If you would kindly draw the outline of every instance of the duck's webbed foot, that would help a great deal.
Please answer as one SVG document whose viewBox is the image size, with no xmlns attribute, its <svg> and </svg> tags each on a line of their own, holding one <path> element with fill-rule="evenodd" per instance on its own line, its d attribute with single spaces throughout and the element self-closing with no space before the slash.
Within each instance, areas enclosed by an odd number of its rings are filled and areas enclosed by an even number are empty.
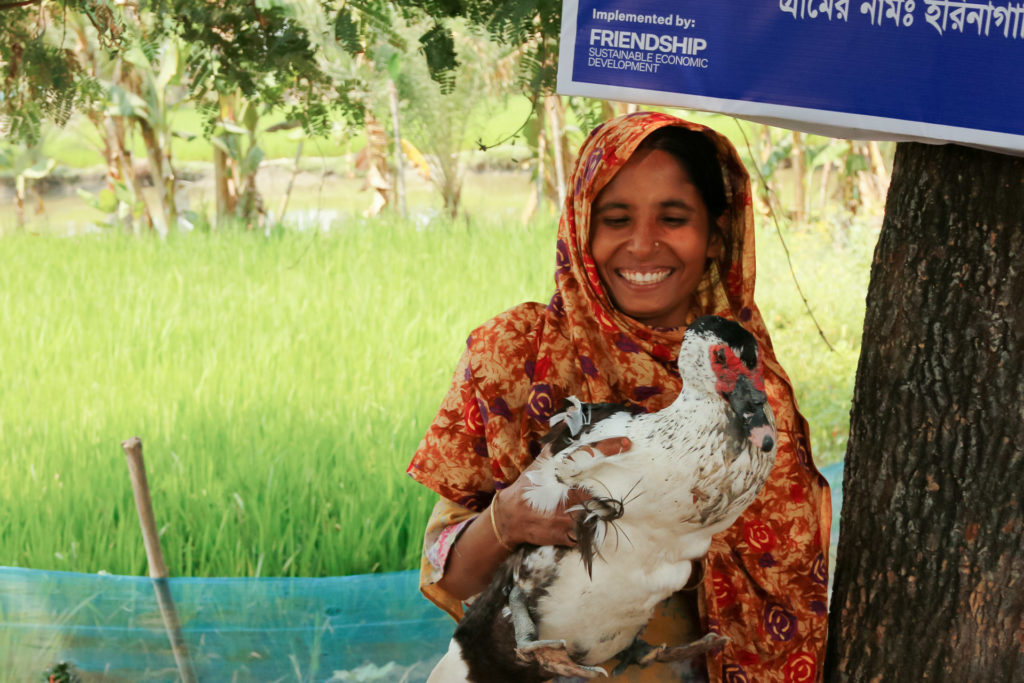
<svg viewBox="0 0 1024 683">
<path fill-rule="evenodd" d="M 585 666 L 574 661 L 569 654 L 564 640 L 537 640 L 537 629 L 527 609 L 523 592 L 514 585 L 509 594 L 509 606 L 511 611 L 516 643 L 516 656 L 522 663 L 534 663 L 545 671 L 553 675 L 574 677 L 591 678 L 608 675 L 606 670 L 600 667 Z"/>
<path fill-rule="evenodd" d="M 558 676 L 579 677 L 588 679 L 601 676 L 605 677 L 609 674 L 604 668 L 597 666 L 588 666 L 580 664 L 574 661 L 569 654 L 564 640 L 545 640 L 531 642 L 518 647 L 516 653 L 519 660 L 525 663 L 535 663 L 545 671 Z"/>
<path fill-rule="evenodd" d="M 635 664 L 641 667 L 645 667 L 657 662 L 684 661 L 698 656 L 725 645 L 730 639 L 715 633 L 709 633 L 701 638 L 688 644 L 670 647 L 665 645 L 653 646 L 638 638 L 618 655 L 619 663 L 612 672 L 613 676 L 623 673 L 629 666 Z"/>
</svg>

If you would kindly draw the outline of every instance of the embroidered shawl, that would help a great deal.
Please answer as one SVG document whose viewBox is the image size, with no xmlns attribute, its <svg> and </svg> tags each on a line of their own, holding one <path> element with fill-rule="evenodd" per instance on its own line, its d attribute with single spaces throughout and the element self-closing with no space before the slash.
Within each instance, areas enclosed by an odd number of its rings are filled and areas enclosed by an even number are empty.
<svg viewBox="0 0 1024 683">
<path fill-rule="evenodd" d="M 539 453 L 536 439 L 547 430 L 547 420 L 570 394 L 591 402 L 631 402 L 651 412 L 669 405 L 681 389 L 675 358 L 685 329 L 650 329 L 616 310 L 600 280 L 589 250 L 591 203 L 645 137 L 661 126 L 682 126 L 702 132 L 714 142 L 722 166 L 728 201 L 725 235 L 730 248 L 707 269 L 688 320 L 709 312 L 741 322 L 757 339 L 764 355 L 767 393 L 776 419 L 779 439 L 776 464 L 761 494 L 731 528 L 715 537 L 705 562 L 701 599 L 702 627 L 732 638 L 723 651 L 707 659 L 711 681 L 820 681 L 827 622 L 827 556 L 831 511 L 828 487 L 811 460 L 807 423 L 799 413 L 787 375 L 775 359 L 767 329 L 754 300 L 755 264 L 753 215 L 749 177 L 730 141 L 710 129 L 660 113 L 638 112 L 607 121 L 592 132 L 582 146 L 570 182 L 558 230 L 555 293 L 548 304 L 525 303 L 501 314 L 471 333 L 451 387 L 408 468 L 409 475 L 443 496 L 428 527 L 428 546 L 438 530 L 486 508 L 495 491 L 511 484 Z M 433 584 L 439 576 L 424 560 L 423 593 L 458 618 L 463 606 Z"/>
</svg>

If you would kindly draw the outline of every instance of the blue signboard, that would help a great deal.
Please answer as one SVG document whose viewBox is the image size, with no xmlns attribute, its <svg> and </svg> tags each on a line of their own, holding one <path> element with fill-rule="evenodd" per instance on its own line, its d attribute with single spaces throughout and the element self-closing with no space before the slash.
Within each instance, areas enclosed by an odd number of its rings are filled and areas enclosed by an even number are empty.
<svg viewBox="0 0 1024 683">
<path fill-rule="evenodd" d="M 558 87 L 560 93 L 723 112 L 778 125 L 841 137 L 951 141 L 1020 154 L 1024 152 L 1024 1 L 899 0 L 564 0 Z"/>
</svg>

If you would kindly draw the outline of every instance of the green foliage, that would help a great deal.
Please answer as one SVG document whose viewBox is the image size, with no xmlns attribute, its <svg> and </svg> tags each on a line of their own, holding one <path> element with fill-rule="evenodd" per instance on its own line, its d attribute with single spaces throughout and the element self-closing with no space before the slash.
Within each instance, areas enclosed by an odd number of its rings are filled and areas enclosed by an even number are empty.
<svg viewBox="0 0 1024 683">
<path fill-rule="evenodd" d="M 152 61 L 166 41 L 175 37 L 191 48 L 182 69 L 191 100 L 202 101 L 208 92 L 228 93 L 237 91 L 273 110 L 288 106 L 290 114 L 312 133 L 323 133 L 325 112 L 354 106 L 354 101 L 339 95 L 334 78 L 329 74 L 307 29 L 296 17 L 297 8 L 311 3 L 278 0 L 238 3 L 197 3 L 192 0 L 142 0 L 137 3 L 123 3 L 116 0 L 58 0 L 24 8 L 0 10 L 0 63 L 7 73 L 0 83 L 0 125 L 12 138 L 35 139 L 44 119 L 64 125 L 74 107 L 88 105 L 98 89 L 87 68 L 75 58 L 69 24 L 81 16 L 110 61 L 135 49 L 147 61 Z"/>
<path fill-rule="evenodd" d="M 579 129 L 586 134 L 587 134 L 605 120 L 606 116 L 601 100 L 585 97 L 569 97 L 568 100 L 570 110 L 578 123 Z"/>
<path fill-rule="evenodd" d="M 141 0 L 135 4 L 112 0 L 57 0 L 28 7 L 0 11 L 0 62 L 7 73 L 0 83 L 0 127 L 14 139 L 36 139 L 43 120 L 64 124 L 73 110 L 104 96 L 88 67 L 74 58 L 68 27 L 79 16 L 90 26 L 99 47 L 111 61 L 126 50 L 139 49 L 149 62 L 168 37 L 176 36 L 189 48 L 181 71 L 188 99 L 200 104 L 211 93 L 241 92 L 245 98 L 262 103 L 268 111 L 285 109 L 309 134 L 323 135 L 337 116 L 360 122 L 368 84 L 339 67 L 337 57 L 325 43 L 321 29 L 328 28 L 336 48 L 352 57 L 382 43 L 405 51 L 405 39 L 395 27 L 404 22 L 427 25 L 417 39 L 430 76 L 451 93 L 459 61 L 452 20 L 465 20 L 505 45 L 522 50 L 518 80 L 526 93 L 553 89 L 560 15 L 558 0 L 497 0 L 464 2 L 417 0 L 397 5 L 383 0 L 266 0 L 239 3 L 180 0 Z M 329 14 L 327 27 L 310 17 Z"/>
<path fill-rule="evenodd" d="M 20 8 L 0 10 L 0 109 L 0 137 L 11 139 L 24 139 L 31 145 L 39 140 L 41 122 L 48 120 L 63 126 L 81 95 L 75 90 L 77 70 L 71 51 L 67 46 L 54 42 L 48 32 L 39 30 L 39 19 L 44 10 L 29 6 Z"/>
<path fill-rule="evenodd" d="M 523 50 L 520 84 L 525 93 L 553 92 L 557 70 L 558 39 L 560 34 L 561 0 L 411 0 L 402 4 L 408 14 L 414 9 L 438 21 L 442 19 L 465 19 L 471 25 L 484 30 L 495 40 L 503 45 Z M 454 68 L 454 61 L 441 60 L 431 67 L 432 75 Z"/>
<path fill-rule="evenodd" d="M 180 0 L 154 0 L 149 4 L 152 11 L 169 18 L 164 24 L 164 31 L 177 33 L 188 43 L 195 46 L 189 66 L 198 73 L 211 74 L 211 79 L 202 81 L 202 85 L 224 93 L 240 90 L 246 98 L 261 100 L 272 107 L 282 104 L 287 88 L 303 80 L 312 82 L 323 77 L 315 61 L 315 52 L 306 30 L 293 20 L 284 3 L 269 2 L 253 3 L 198 3 Z"/>
<path fill-rule="evenodd" d="M 440 86 L 428 77 L 429 66 L 407 54 L 403 55 L 387 47 L 380 48 L 373 53 L 390 76 L 393 72 L 400 99 L 403 136 L 411 141 L 426 158 L 430 166 L 430 179 L 441 193 L 450 216 L 454 217 L 458 211 L 466 162 L 463 152 L 471 142 L 469 133 L 471 124 L 482 111 L 502 108 L 503 100 L 497 92 L 500 86 L 491 75 L 501 57 L 500 48 L 473 29 L 465 27 L 465 22 L 452 22 L 458 30 L 454 35 L 457 40 L 450 49 L 472 57 L 463 60 Z M 419 32 L 420 26 L 408 27 L 408 32 Z M 379 101 L 375 110 L 388 110 Z M 396 62 L 403 65 L 401 69 L 396 68 Z"/>
<path fill-rule="evenodd" d="M 778 359 L 790 375 L 801 410 L 810 423 L 815 460 L 820 464 L 836 463 L 844 456 L 849 430 L 849 412 L 860 349 L 867 287 L 873 250 L 880 225 L 880 216 L 858 218 L 853 222 L 850 243 L 838 246 L 826 228 L 794 230 L 792 225 L 783 226 L 783 237 L 793 257 L 795 274 L 822 329 L 820 334 L 797 293 L 780 238 L 769 219 L 762 220 L 757 236 L 758 284 L 756 300 L 770 330 Z M 821 337 L 822 332 L 835 350 L 831 352 Z"/>
<path fill-rule="evenodd" d="M 454 89 L 454 73 L 459 65 L 456 56 L 454 39 L 449 30 L 440 24 L 436 23 L 419 38 L 421 48 L 425 56 L 428 69 L 432 77 L 440 84 L 442 94 L 447 95 L 452 93 Z"/>
<path fill-rule="evenodd" d="M 338 12 L 335 18 L 334 25 L 334 30 L 335 40 L 351 54 L 355 55 L 364 50 L 358 25 L 351 13 L 348 9 L 343 7 Z"/>
</svg>

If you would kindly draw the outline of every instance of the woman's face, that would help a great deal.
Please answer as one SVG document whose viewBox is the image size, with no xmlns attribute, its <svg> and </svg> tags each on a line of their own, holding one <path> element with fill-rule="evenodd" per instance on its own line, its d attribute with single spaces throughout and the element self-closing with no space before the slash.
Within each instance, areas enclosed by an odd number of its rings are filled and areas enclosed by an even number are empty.
<svg viewBox="0 0 1024 683">
<path fill-rule="evenodd" d="M 591 251 L 601 280 L 619 311 L 652 327 L 678 327 L 684 324 L 694 294 L 703 276 L 707 259 L 718 257 L 722 247 L 720 234 L 711 232 L 706 206 L 687 172 L 673 156 L 663 150 L 643 150 L 634 154 L 597 196 L 591 207 Z"/>
</svg>

